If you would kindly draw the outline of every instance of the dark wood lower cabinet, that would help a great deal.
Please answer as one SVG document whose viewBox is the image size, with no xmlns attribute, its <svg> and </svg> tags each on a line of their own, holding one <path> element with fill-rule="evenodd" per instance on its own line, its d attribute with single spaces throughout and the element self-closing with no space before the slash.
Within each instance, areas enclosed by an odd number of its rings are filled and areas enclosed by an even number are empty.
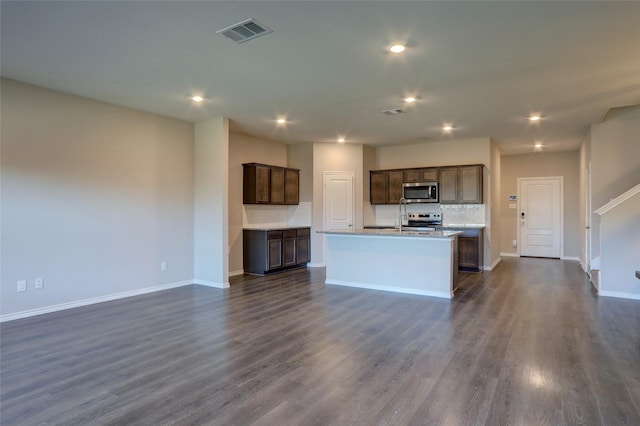
<svg viewBox="0 0 640 426">
<path fill-rule="evenodd" d="M 458 270 L 465 271 L 480 272 L 483 268 L 483 261 L 484 257 L 483 253 L 484 241 L 484 229 L 480 228 L 448 228 L 447 226 L 446 230 L 455 231 L 462 231 L 463 233 L 458 236 Z"/>
<path fill-rule="evenodd" d="M 290 228 L 273 230 L 243 229 L 243 267 L 245 273 L 264 275 L 265 274 L 303 266 L 310 261 L 310 228 Z"/>
</svg>

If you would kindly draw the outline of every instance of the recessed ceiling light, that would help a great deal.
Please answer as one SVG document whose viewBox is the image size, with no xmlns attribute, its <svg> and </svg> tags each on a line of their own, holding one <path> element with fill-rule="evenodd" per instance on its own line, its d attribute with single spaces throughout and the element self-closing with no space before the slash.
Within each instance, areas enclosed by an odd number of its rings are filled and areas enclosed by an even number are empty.
<svg viewBox="0 0 640 426">
<path fill-rule="evenodd" d="M 393 53 L 402 53 L 406 48 L 404 45 L 400 44 L 395 44 L 389 47 L 389 51 Z"/>
<path fill-rule="evenodd" d="M 452 125 L 444 125 L 442 128 L 443 131 L 445 132 L 449 132 L 453 130 L 453 129 Z"/>
<path fill-rule="evenodd" d="M 275 121 L 279 124 L 286 124 L 287 122 L 288 121 L 284 118 L 279 118 Z"/>
<path fill-rule="evenodd" d="M 196 96 L 198 95 L 194 96 L 190 99 L 195 103 L 202 103 L 204 100 L 205 99 L 201 96 Z"/>
<path fill-rule="evenodd" d="M 544 146 L 543 143 L 538 141 L 534 144 L 534 148 L 537 150 L 541 150 L 543 147 Z"/>
<path fill-rule="evenodd" d="M 338 137 L 337 140 L 338 143 L 344 143 L 346 139 L 343 137 Z"/>
<path fill-rule="evenodd" d="M 541 115 L 537 114 L 531 114 L 528 119 L 532 122 L 536 122 L 542 119 Z"/>
<path fill-rule="evenodd" d="M 404 102 L 408 103 L 412 103 L 416 101 L 417 99 L 414 97 L 407 97 L 403 99 L 404 101 Z"/>
</svg>

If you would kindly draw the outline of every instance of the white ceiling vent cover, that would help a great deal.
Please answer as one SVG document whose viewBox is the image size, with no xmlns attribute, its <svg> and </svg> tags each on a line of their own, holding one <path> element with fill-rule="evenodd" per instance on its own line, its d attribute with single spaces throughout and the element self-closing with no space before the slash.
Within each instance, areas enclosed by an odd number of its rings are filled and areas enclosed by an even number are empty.
<svg viewBox="0 0 640 426">
<path fill-rule="evenodd" d="M 251 18 L 215 32 L 221 34 L 230 39 L 238 43 L 243 43 L 268 34 L 274 31 L 256 21 L 255 19 Z"/>
<path fill-rule="evenodd" d="M 401 114 L 406 113 L 406 111 L 400 108 L 392 108 L 394 109 L 383 110 L 382 113 L 388 115 L 397 115 Z"/>
</svg>

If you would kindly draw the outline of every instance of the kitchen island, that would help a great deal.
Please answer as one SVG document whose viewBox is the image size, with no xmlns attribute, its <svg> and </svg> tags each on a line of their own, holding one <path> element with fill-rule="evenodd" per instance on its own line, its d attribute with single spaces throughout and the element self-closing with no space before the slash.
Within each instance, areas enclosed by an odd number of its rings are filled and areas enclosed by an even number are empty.
<svg viewBox="0 0 640 426">
<path fill-rule="evenodd" d="M 326 235 L 325 251 L 326 275 L 325 283 L 329 284 L 448 298 L 452 298 L 457 285 L 458 256 L 457 251 L 457 236 L 460 231 L 419 231 L 387 229 L 355 229 L 353 230 L 337 230 L 317 231 Z"/>
</svg>

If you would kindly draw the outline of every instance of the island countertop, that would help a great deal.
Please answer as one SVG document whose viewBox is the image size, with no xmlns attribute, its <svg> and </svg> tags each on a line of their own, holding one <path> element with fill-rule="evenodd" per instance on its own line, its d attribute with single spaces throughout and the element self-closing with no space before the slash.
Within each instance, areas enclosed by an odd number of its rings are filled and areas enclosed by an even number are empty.
<svg viewBox="0 0 640 426">
<path fill-rule="evenodd" d="M 319 233 L 335 235 L 350 235 L 394 237 L 420 238 L 429 239 L 448 239 L 463 233 L 460 231 L 450 231 L 446 230 L 438 231 L 417 231 L 409 229 L 403 229 L 401 232 L 397 229 L 371 229 L 355 228 L 353 229 L 327 230 L 321 231 L 316 231 Z"/>
</svg>

